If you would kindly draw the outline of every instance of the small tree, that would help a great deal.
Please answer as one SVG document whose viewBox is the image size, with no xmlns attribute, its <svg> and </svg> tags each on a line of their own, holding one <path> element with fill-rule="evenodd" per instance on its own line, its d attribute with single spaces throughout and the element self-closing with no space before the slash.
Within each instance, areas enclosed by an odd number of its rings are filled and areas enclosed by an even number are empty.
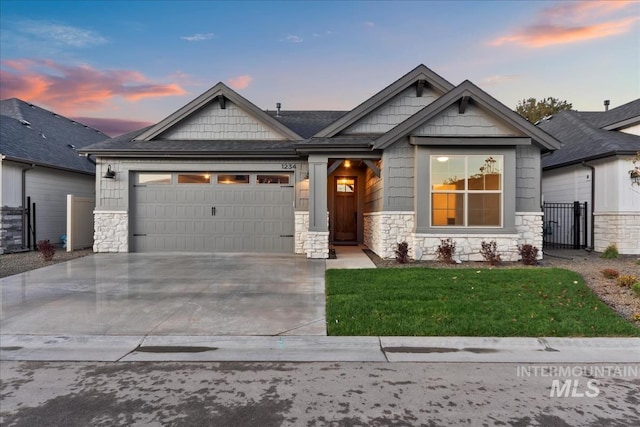
<svg viewBox="0 0 640 427">
<path fill-rule="evenodd" d="M 548 97 L 539 101 L 535 98 L 524 99 L 518 102 L 515 111 L 520 115 L 532 123 L 536 123 L 543 118 L 566 110 L 571 110 L 572 104 L 565 101 L 561 101 L 556 98 Z"/>
</svg>

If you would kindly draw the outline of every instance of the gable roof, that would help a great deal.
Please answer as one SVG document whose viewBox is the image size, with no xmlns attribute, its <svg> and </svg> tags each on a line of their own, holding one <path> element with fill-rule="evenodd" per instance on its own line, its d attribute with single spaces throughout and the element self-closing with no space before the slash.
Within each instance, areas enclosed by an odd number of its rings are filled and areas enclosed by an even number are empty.
<svg viewBox="0 0 640 427">
<path fill-rule="evenodd" d="M 144 140 L 148 141 L 153 139 L 206 106 L 217 100 L 223 104 L 226 98 L 232 102 L 248 114 L 266 126 L 283 136 L 284 139 L 293 140 L 297 140 L 302 139 L 302 137 L 263 111 L 220 81 L 219 83 L 169 116 L 136 137 L 135 140 Z"/>
<path fill-rule="evenodd" d="M 16 98 L 0 100 L 0 152 L 6 159 L 26 163 L 30 163 L 72 171 L 91 174 L 95 174 L 95 166 L 88 158 L 79 156 L 77 150 L 96 142 L 109 138 L 106 134 L 83 124 L 39 107 Z"/>
<path fill-rule="evenodd" d="M 314 135 L 315 137 L 322 138 L 331 137 L 336 135 L 372 112 L 381 106 L 407 88 L 415 84 L 420 80 L 425 80 L 427 84 L 434 88 L 441 93 L 447 92 L 454 87 L 452 84 L 422 64 L 421 64 L 405 75 L 370 98 L 365 101 L 331 124 Z"/>
<path fill-rule="evenodd" d="M 374 144 L 374 149 L 384 149 L 407 135 L 432 118 L 438 115 L 451 106 L 457 103 L 465 97 L 479 107 L 502 120 L 517 130 L 532 138 L 533 142 L 546 150 L 555 150 L 561 145 L 557 140 L 534 125 L 492 97 L 468 80 L 465 81 L 442 96 L 377 139 Z"/>
<path fill-rule="evenodd" d="M 561 148 L 548 156 L 543 157 L 542 162 L 543 169 L 551 169 L 619 154 L 633 154 L 640 150 L 640 136 L 625 133 L 612 130 L 600 129 L 593 119 L 593 114 L 574 111 L 562 111 L 538 123 L 538 127 L 552 135 L 562 143 Z"/>
</svg>

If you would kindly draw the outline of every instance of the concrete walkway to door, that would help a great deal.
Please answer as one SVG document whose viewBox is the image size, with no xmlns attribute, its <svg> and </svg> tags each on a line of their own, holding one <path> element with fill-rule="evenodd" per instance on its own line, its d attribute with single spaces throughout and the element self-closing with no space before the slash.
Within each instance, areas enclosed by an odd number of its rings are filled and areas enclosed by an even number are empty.
<svg viewBox="0 0 640 427">
<path fill-rule="evenodd" d="M 324 282 L 325 262 L 292 255 L 242 254 L 133 254 L 98 254 L 0 279 L 2 335 L 126 336 L 326 335 Z"/>
</svg>

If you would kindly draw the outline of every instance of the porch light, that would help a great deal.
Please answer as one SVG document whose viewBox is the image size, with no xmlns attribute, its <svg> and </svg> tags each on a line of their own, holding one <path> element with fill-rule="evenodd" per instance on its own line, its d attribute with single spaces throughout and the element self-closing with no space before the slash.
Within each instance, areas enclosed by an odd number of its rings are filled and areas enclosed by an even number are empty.
<svg viewBox="0 0 640 427">
<path fill-rule="evenodd" d="M 632 183 L 632 185 L 640 185 L 640 168 L 636 168 L 629 171 L 629 175 Z"/>
<path fill-rule="evenodd" d="M 109 163 L 108 168 L 103 178 L 108 179 L 115 179 L 116 173 L 115 171 L 111 170 L 111 166 Z"/>
<path fill-rule="evenodd" d="M 344 166 L 347 168 L 351 167 L 351 164 L 349 160 L 345 160 L 344 162 Z"/>
</svg>

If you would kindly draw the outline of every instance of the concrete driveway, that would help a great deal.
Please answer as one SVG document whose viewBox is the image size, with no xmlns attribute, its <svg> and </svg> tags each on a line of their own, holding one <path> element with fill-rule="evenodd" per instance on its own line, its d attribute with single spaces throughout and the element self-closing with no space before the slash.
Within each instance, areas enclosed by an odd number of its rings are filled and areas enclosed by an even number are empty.
<svg viewBox="0 0 640 427">
<path fill-rule="evenodd" d="M 2 335 L 129 335 L 146 336 L 295 335 L 326 335 L 324 282 L 325 262 L 292 255 L 234 254 L 98 254 L 1 279 L 1 307 L 0 318 Z"/>
</svg>

